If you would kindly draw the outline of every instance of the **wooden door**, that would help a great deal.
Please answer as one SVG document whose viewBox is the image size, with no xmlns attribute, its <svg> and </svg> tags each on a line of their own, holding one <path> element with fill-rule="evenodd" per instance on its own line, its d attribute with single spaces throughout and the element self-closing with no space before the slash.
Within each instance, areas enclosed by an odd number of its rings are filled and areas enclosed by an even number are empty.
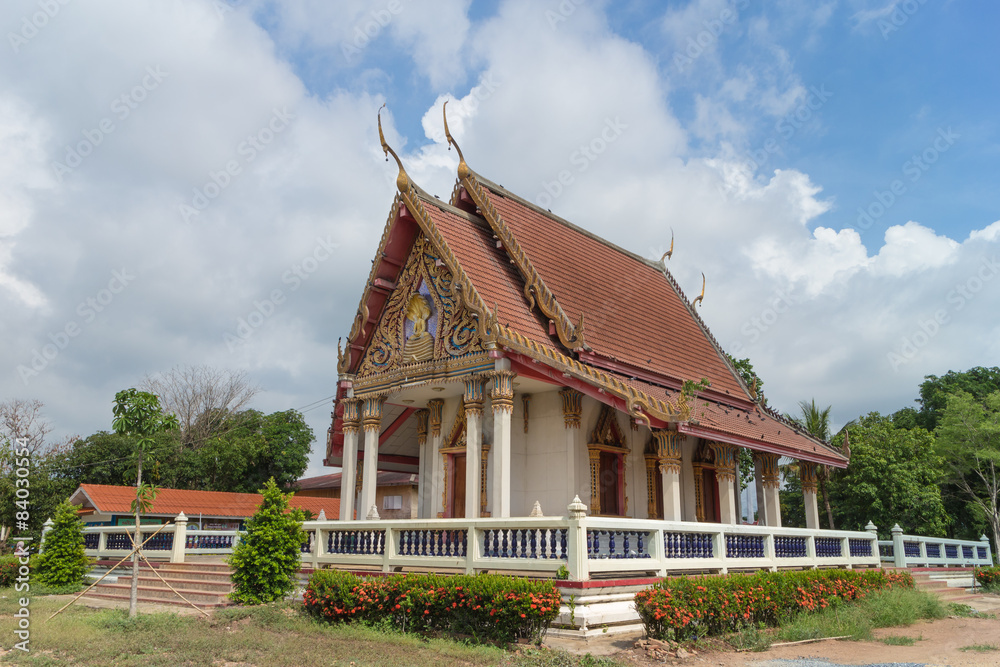
<svg viewBox="0 0 1000 667">
<path fill-rule="evenodd" d="M 466 455 L 463 453 L 453 455 L 453 471 L 452 488 L 454 488 L 452 502 L 452 517 L 457 518 L 465 518 L 466 488 Z"/>
<path fill-rule="evenodd" d="M 715 470 L 711 468 L 705 468 L 702 472 L 702 487 L 704 514 L 706 522 L 721 522 L 718 481 L 716 477 Z"/>
<path fill-rule="evenodd" d="M 602 515 L 622 515 L 619 503 L 619 463 L 620 455 L 612 452 L 600 452 L 600 503 Z"/>
</svg>

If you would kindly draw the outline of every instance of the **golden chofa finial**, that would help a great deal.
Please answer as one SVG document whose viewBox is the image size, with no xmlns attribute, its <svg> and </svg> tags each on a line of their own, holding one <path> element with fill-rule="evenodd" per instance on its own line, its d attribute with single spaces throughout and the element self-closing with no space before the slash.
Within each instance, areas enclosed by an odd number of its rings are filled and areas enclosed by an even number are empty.
<svg viewBox="0 0 1000 667">
<path fill-rule="evenodd" d="M 403 193 L 408 192 L 411 184 L 400 159 L 394 150 L 386 142 L 382 128 L 380 115 L 382 109 L 387 106 L 383 104 L 378 113 L 378 127 L 381 146 L 388 162 L 388 156 L 390 153 L 397 163 L 399 170 L 396 181 L 397 188 Z"/>
<path fill-rule="evenodd" d="M 443 103 L 443 115 L 445 135 L 449 145 L 449 150 L 454 146 L 460 159 L 458 170 L 458 175 L 460 179 L 468 178 L 470 171 L 459 146 L 450 133 L 448 125 L 446 109 L 448 100 Z"/>
<path fill-rule="evenodd" d="M 661 256 L 660 263 L 664 263 L 664 259 L 669 260 L 672 256 L 674 249 L 674 233 L 671 227 L 671 244 L 670 249 Z"/>
<path fill-rule="evenodd" d="M 705 286 L 706 282 L 704 273 L 702 273 L 703 280 L 703 284 L 701 294 L 692 301 L 692 306 L 697 305 L 701 305 L 705 294 Z"/>
</svg>

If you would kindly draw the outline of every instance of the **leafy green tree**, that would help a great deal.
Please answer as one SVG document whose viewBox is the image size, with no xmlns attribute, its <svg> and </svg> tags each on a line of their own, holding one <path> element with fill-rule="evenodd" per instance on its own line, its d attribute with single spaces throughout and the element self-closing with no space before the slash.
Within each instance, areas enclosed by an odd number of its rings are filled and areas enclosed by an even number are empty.
<svg viewBox="0 0 1000 667">
<path fill-rule="evenodd" d="M 163 415 L 158 398 L 153 394 L 131 388 L 117 393 L 115 397 L 113 427 L 116 433 L 134 438 L 135 446 L 135 459 L 137 468 L 136 481 L 136 498 L 131 505 L 135 518 L 134 545 L 137 549 L 141 535 L 140 526 L 140 516 L 143 511 L 147 511 L 155 495 L 155 487 L 143 483 L 142 478 L 143 465 L 155 442 L 154 435 L 177 428 L 178 423 L 175 415 Z M 132 555 L 132 575 L 129 616 L 134 618 L 137 613 L 137 593 L 139 556 L 137 550 Z"/>
<path fill-rule="evenodd" d="M 727 353 L 727 358 L 736 370 L 747 387 L 751 389 L 751 392 L 755 392 L 760 404 L 767 407 L 767 400 L 762 391 L 765 382 L 757 375 L 749 358 L 737 359 Z"/>
<path fill-rule="evenodd" d="M 230 595 L 236 602 L 244 604 L 261 604 L 281 599 L 295 588 L 295 573 L 300 569 L 301 547 L 307 536 L 301 525 L 305 517 L 298 508 L 289 509 L 289 500 L 293 494 L 284 495 L 273 479 L 269 479 L 261 490 L 263 500 L 254 515 L 247 521 L 246 532 L 240 535 L 240 540 L 229 560 L 233 570 L 234 592 Z"/>
<path fill-rule="evenodd" d="M 851 455 L 849 466 L 832 474 L 829 485 L 839 525 L 844 529 L 861 530 L 872 520 L 885 536 L 897 522 L 906 533 L 928 536 L 944 536 L 949 520 L 942 501 L 940 484 L 943 460 L 936 450 L 934 435 L 921 428 L 908 429 L 897 427 L 892 418 L 873 412 L 844 429 L 834 439 L 841 442 L 848 436 Z"/>
<path fill-rule="evenodd" d="M 81 583 L 90 566 L 90 561 L 85 554 L 83 531 L 83 524 L 79 517 L 76 507 L 65 500 L 57 506 L 53 519 L 53 525 L 46 535 L 43 546 L 43 550 L 37 561 L 37 576 L 42 583 L 51 586 L 64 586 Z"/>
<path fill-rule="evenodd" d="M 929 431 L 935 431 L 939 418 L 947 406 L 948 397 L 959 392 L 965 392 L 977 399 L 982 400 L 992 393 L 1000 391 L 1000 367 L 975 367 L 963 372 L 950 371 L 941 377 L 933 375 L 926 376 L 920 387 L 920 397 L 917 402 L 921 405 L 918 420 L 918 424 Z"/>
<path fill-rule="evenodd" d="M 987 520 L 993 534 L 995 548 L 1000 544 L 1000 391 L 989 394 L 980 400 L 968 392 L 960 391 L 948 397 L 937 428 L 938 441 L 948 466 L 950 479 Z"/>
</svg>

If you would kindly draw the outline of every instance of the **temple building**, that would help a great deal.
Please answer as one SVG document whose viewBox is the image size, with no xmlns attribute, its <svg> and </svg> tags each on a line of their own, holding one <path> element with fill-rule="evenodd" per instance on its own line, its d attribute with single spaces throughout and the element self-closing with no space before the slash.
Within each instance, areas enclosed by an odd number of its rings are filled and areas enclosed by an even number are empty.
<svg viewBox="0 0 1000 667">
<path fill-rule="evenodd" d="M 780 527 L 778 459 L 783 456 L 799 460 L 808 528 L 818 528 L 816 464 L 846 467 L 844 455 L 761 405 L 754 388 L 747 386 L 661 260 L 654 262 L 617 246 L 542 209 L 472 171 L 449 132 L 445 134 L 460 158 L 454 190 L 446 203 L 413 184 L 379 128 L 383 149 L 398 163 L 397 192 L 338 365 L 339 378 L 325 465 L 342 467 L 342 488 L 357 490 L 340 498 L 340 520 L 374 518 L 377 471 L 417 473 L 417 518 L 526 517 L 537 500 L 546 515 L 561 515 L 577 495 L 593 515 L 674 521 L 738 523 L 735 485 L 740 449 L 749 450 L 756 463 L 760 523 Z"/>
</svg>

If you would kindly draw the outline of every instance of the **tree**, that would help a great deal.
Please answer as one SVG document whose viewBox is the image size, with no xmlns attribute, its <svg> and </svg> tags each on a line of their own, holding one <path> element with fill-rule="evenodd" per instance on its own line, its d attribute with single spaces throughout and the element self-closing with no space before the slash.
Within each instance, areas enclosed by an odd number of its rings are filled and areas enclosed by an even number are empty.
<svg viewBox="0 0 1000 667">
<path fill-rule="evenodd" d="M 950 371 L 941 377 L 933 375 L 925 376 L 925 381 L 921 384 L 918 402 L 921 406 L 918 419 L 919 425 L 932 432 L 936 429 L 940 417 L 947 405 L 948 397 L 961 391 L 968 393 L 980 401 L 993 392 L 1000 391 L 1000 367 L 975 367 L 966 371 L 960 372 Z"/>
<path fill-rule="evenodd" d="M 140 526 L 140 516 L 148 507 L 155 495 L 155 488 L 148 484 L 143 484 L 142 477 L 143 464 L 153 443 L 155 434 L 177 428 L 178 422 L 174 414 L 164 415 L 157 396 L 131 388 L 117 393 L 115 397 L 113 428 L 117 434 L 135 437 L 135 456 L 137 468 L 136 483 L 136 498 L 132 504 L 132 510 L 135 516 L 135 532 L 133 538 L 132 575 L 129 616 L 135 618 L 137 611 L 137 595 L 139 555 L 138 548 L 141 537 Z"/>
<path fill-rule="evenodd" d="M 898 523 L 906 533 L 928 536 L 943 536 L 949 523 L 941 495 L 940 485 L 943 462 L 936 449 L 934 435 L 921 428 L 908 429 L 897 426 L 892 418 L 872 412 L 839 432 L 834 440 L 842 442 L 849 437 L 851 457 L 847 469 L 834 471 L 829 481 L 830 494 L 833 500 L 839 525 L 844 529 L 861 530 L 872 520 L 886 536 L 894 524 Z"/>
<path fill-rule="evenodd" d="M 141 385 L 144 390 L 158 396 L 165 411 L 177 415 L 181 433 L 181 439 L 185 446 L 191 446 L 204 441 L 218 432 L 229 417 L 246 407 L 259 391 L 259 387 L 250 382 L 243 371 L 230 371 L 207 366 L 186 366 L 173 368 L 168 373 L 145 377 Z"/>
<path fill-rule="evenodd" d="M 737 371 L 745 384 L 752 392 L 756 392 L 756 396 L 762 406 L 767 406 L 767 400 L 762 391 L 764 381 L 757 375 L 749 358 L 737 359 L 731 355 L 726 354 L 729 361 Z"/>
<path fill-rule="evenodd" d="M 937 428 L 938 442 L 947 463 L 951 480 L 986 518 L 993 534 L 995 547 L 1000 553 L 1000 391 L 990 393 L 980 401 L 964 390 L 948 397 Z"/>
<path fill-rule="evenodd" d="M 816 406 L 814 398 L 810 402 L 800 401 L 799 405 L 801 412 L 801 418 L 785 414 L 785 418 L 797 424 L 818 439 L 828 443 L 830 436 L 830 428 L 829 424 L 832 405 L 822 410 Z M 831 530 L 835 527 L 833 511 L 827 491 L 827 485 L 830 475 L 830 468 L 824 464 L 818 464 L 816 468 L 817 478 L 820 493 L 823 499 L 828 521 L 828 526 Z"/>
<path fill-rule="evenodd" d="M 38 558 L 37 570 L 39 581 L 50 586 L 64 586 L 81 583 L 90 566 L 90 561 L 85 554 L 83 524 L 78 515 L 77 508 L 66 500 L 59 504 L 54 514 L 52 527 L 45 536 L 42 552 Z"/>
<path fill-rule="evenodd" d="M 0 403 L 0 543 L 4 543 L 18 523 L 18 513 L 26 511 L 20 506 L 30 506 L 27 528 L 20 528 L 19 533 L 33 536 L 36 544 L 41 532 L 42 522 L 52 514 L 59 502 L 67 497 L 72 489 L 66 490 L 67 482 L 58 475 L 49 475 L 49 469 L 60 462 L 62 454 L 76 438 L 71 436 L 62 441 L 54 441 L 49 438 L 52 428 L 42 415 L 44 404 L 37 400 L 12 399 Z M 30 491 L 30 501 L 17 497 L 17 488 L 25 483 Z M 28 469 L 28 476 L 18 482 L 17 469 Z"/>
<path fill-rule="evenodd" d="M 237 602 L 244 604 L 261 604 L 281 599 L 295 588 L 295 573 L 300 569 L 301 547 L 307 536 L 302 527 L 304 516 L 301 510 L 296 508 L 290 510 L 288 502 L 293 494 L 283 494 L 273 479 L 269 479 L 261 490 L 263 497 L 262 502 L 253 516 L 247 521 L 246 528 L 229 561 L 233 569 L 234 592 L 230 596 Z"/>
</svg>

